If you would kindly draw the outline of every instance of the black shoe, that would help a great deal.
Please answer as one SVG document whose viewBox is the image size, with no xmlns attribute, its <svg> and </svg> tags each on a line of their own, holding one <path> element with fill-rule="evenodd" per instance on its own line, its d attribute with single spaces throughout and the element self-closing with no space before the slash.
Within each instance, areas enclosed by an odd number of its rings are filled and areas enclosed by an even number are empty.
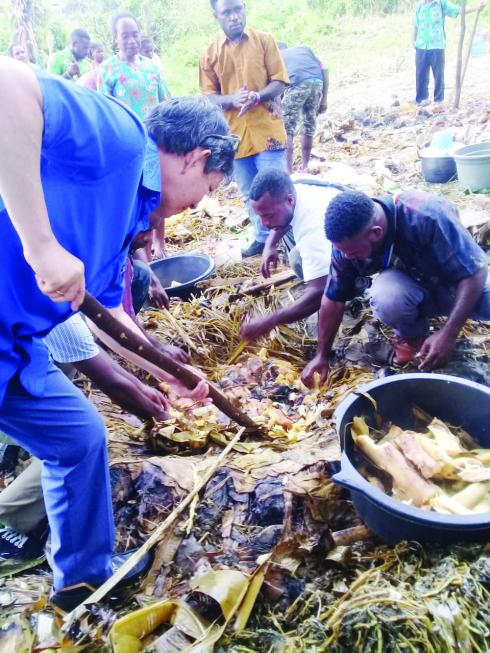
<svg viewBox="0 0 490 653">
<path fill-rule="evenodd" d="M 253 241 L 248 248 L 242 251 L 242 256 L 245 258 L 254 256 L 261 255 L 264 249 L 265 243 L 257 241 Z"/>
<path fill-rule="evenodd" d="M 80 583 L 53 592 L 50 598 L 50 602 L 54 609 L 59 614 L 64 615 L 72 611 L 92 594 L 97 588 L 86 583 Z M 152 553 L 148 552 L 143 557 L 119 582 L 111 591 L 111 597 L 115 596 L 122 591 L 130 586 L 135 584 L 148 572 L 153 562 L 154 557 Z M 136 549 L 132 549 L 123 553 L 113 555 L 112 560 L 112 568 L 114 573 L 132 556 Z"/>
<path fill-rule="evenodd" d="M 4 528 L 0 530 L 0 561 L 13 560 L 29 561 L 38 559 L 44 557 L 44 546 L 45 540 L 36 534 L 23 534 L 9 528 Z"/>
</svg>

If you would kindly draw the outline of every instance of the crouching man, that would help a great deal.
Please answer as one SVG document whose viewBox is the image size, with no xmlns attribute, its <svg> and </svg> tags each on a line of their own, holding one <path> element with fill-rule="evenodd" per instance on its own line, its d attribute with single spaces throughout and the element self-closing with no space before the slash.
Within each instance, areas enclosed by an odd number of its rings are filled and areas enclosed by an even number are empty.
<svg viewBox="0 0 490 653">
<path fill-rule="evenodd" d="M 309 387 L 313 386 L 315 373 L 319 374 L 321 383 L 326 380 L 329 368 L 329 354 L 343 316 L 345 303 L 359 294 L 359 289 L 364 288 L 363 278 L 379 273 L 373 281 L 370 292 L 374 316 L 394 330 L 394 361 L 401 365 L 417 358 L 420 370 L 429 371 L 444 365 L 450 357 L 459 333 L 468 318 L 490 321 L 490 285 L 488 281 L 488 262 L 485 254 L 460 223 L 457 208 L 442 197 L 420 191 L 406 191 L 398 195 L 372 199 L 359 192 L 348 191 L 340 194 L 330 203 L 325 216 L 326 237 L 333 243 L 332 260 L 328 281 L 319 314 L 317 354 L 303 371 L 302 380 Z M 429 317 L 448 316 L 444 326 L 429 336 Z"/>
<path fill-rule="evenodd" d="M 267 334 L 274 328 L 282 324 L 291 323 L 308 317 L 318 311 L 325 286 L 330 263 L 332 246 L 325 236 L 324 225 L 325 211 L 331 200 L 340 192 L 338 188 L 320 180 L 299 180 L 294 183 L 286 172 L 275 168 L 266 168 L 258 173 L 250 189 L 251 206 L 260 219 L 262 224 L 270 230 L 263 252 L 261 270 L 264 277 L 268 278 L 279 262 L 278 246 L 281 240 L 288 252 L 289 262 L 296 275 L 305 282 L 304 292 L 295 302 L 268 315 L 252 318 L 241 328 L 241 335 L 245 340 L 254 341 Z"/>
</svg>

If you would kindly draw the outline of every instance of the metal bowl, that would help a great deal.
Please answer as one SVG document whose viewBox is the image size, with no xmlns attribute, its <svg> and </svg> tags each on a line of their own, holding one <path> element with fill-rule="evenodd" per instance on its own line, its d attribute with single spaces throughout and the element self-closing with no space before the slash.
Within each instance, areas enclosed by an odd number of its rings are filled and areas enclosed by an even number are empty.
<svg viewBox="0 0 490 653">
<path fill-rule="evenodd" d="M 409 506 L 389 496 L 369 483 L 356 469 L 361 465 L 361 455 L 350 436 L 350 424 L 355 416 L 363 416 L 370 425 L 374 425 L 374 408 L 369 399 L 360 394 L 353 393 L 337 407 L 335 415 L 342 448 L 341 469 L 333 478 L 335 482 L 350 490 L 353 503 L 360 517 L 372 531 L 390 545 L 403 540 L 413 540 L 433 542 L 450 542 L 466 540 L 480 540 L 490 538 L 490 512 L 464 516 L 448 515 Z M 392 376 L 372 382 L 361 389 L 376 400 L 379 413 L 384 421 L 391 421 L 402 428 L 409 429 L 414 427 L 411 408 L 416 405 L 430 414 L 454 425 L 462 426 L 483 448 L 490 448 L 490 388 L 461 378 L 437 374 L 413 373 Z"/>
</svg>

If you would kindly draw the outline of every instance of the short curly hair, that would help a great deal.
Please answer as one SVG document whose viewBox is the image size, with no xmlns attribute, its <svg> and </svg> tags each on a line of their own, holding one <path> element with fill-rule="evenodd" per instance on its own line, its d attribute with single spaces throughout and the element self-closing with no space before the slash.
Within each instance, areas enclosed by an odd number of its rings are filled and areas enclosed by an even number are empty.
<svg viewBox="0 0 490 653">
<path fill-rule="evenodd" d="M 355 191 L 345 191 L 334 197 L 328 206 L 325 215 L 325 231 L 327 239 L 332 242 L 337 243 L 341 242 L 346 239 L 353 238 L 363 231 L 370 223 L 374 214 L 374 203 L 368 196 L 361 192 Z"/>
</svg>

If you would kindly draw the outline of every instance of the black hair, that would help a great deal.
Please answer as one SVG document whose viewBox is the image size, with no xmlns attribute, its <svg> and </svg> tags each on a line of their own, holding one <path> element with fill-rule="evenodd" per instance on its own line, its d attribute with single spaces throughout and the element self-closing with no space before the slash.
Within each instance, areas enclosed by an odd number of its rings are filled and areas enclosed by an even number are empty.
<svg viewBox="0 0 490 653">
<path fill-rule="evenodd" d="M 70 35 L 70 39 L 71 41 L 75 40 L 79 40 L 83 39 L 90 40 L 90 37 L 88 33 L 84 30 L 80 28 L 77 28 L 72 31 Z"/>
<path fill-rule="evenodd" d="M 89 50 L 89 57 L 92 58 L 93 58 L 93 51 L 99 48 L 104 48 L 104 46 L 102 43 L 102 42 L 93 41 L 90 43 Z"/>
<path fill-rule="evenodd" d="M 325 232 L 328 240 L 335 243 L 339 243 L 346 239 L 354 237 L 361 233 L 370 223 L 374 214 L 374 203 L 368 196 L 361 192 L 355 191 L 345 191 L 334 197 L 327 208 L 325 216 Z"/>
<path fill-rule="evenodd" d="M 294 185 L 288 173 L 280 169 L 272 167 L 268 167 L 259 171 L 255 177 L 250 188 L 249 195 L 250 199 L 257 202 L 264 194 L 269 193 L 271 197 L 278 198 L 284 197 L 290 193 L 294 193 Z"/>
<path fill-rule="evenodd" d="M 111 16 L 111 33 L 114 41 L 116 40 L 117 32 L 117 25 L 120 20 L 126 18 L 134 20 L 140 30 L 139 23 L 135 16 L 131 12 L 124 10 L 120 10 L 122 11 L 118 11 Z"/>
<path fill-rule="evenodd" d="M 154 45 L 154 41 L 152 37 L 150 36 L 141 36 L 140 41 L 141 46 L 146 43 L 150 43 L 153 45 Z"/>
<path fill-rule="evenodd" d="M 228 125 L 220 108 L 213 104 L 206 97 L 183 97 L 171 99 L 160 104 L 153 109 L 144 120 L 150 134 L 164 151 L 171 154 L 185 154 L 199 147 L 209 149 L 211 153 L 207 160 L 204 169 L 206 173 L 215 172 L 223 172 L 227 177 L 232 174 L 235 151 L 235 144 L 230 134 Z"/>
<path fill-rule="evenodd" d="M 13 52 L 14 48 L 20 46 L 25 47 L 20 43 L 13 43 L 9 46 L 8 51 L 8 56 L 12 58 L 13 58 Z"/>
</svg>

